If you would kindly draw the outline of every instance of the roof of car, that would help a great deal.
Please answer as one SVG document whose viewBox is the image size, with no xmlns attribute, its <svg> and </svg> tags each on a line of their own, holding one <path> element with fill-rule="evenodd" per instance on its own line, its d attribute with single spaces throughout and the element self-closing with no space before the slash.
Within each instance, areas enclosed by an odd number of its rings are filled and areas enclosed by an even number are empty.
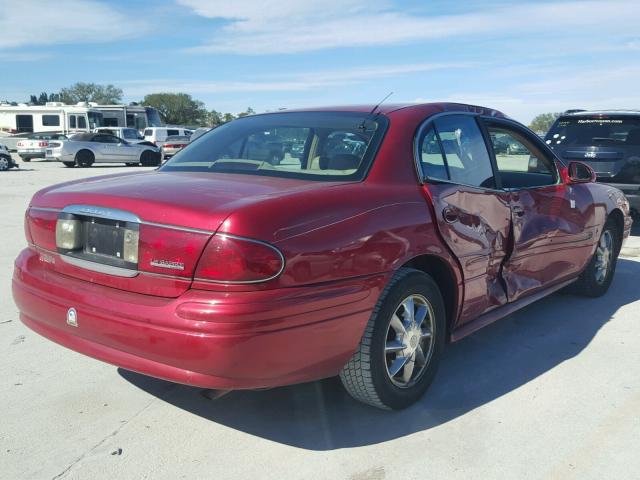
<svg viewBox="0 0 640 480">
<path fill-rule="evenodd" d="M 77 141 L 90 141 L 97 135 L 106 135 L 103 133 L 88 133 L 84 132 L 86 133 L 77 133 L 73 135 L 72 140 Z"/>
<path fill-rule="evenodd" d="M 427 115 L 436 113 L 457 111 L 462 112 L 474 112 L 486 115 L 501 117 L 506 117 L 503 113 L 497 110 L 481 106 L 449 102 L 435 102 L 433 103 L 385 103 L 378 105 L 375 111 L 385 115 L 398 111 L 419 111 Z M 376 106 L 375 104 L 362 104 L 360 105 L 346 105 L 315 107 L 302 108 L 281 110 L 277 112 L 267 112 L 272 113 L 325 111 L 348 112 L 372 112 Z"/>
<path fill-rule="evenodd" d="M 606 115 L 611 115 L 634 116 L 640 116 L 640 110 L 626 109 L 611 109 L 609 110 L 579 110 L 566 112 L 561 116 L 583 116 Z"/>
</svg>

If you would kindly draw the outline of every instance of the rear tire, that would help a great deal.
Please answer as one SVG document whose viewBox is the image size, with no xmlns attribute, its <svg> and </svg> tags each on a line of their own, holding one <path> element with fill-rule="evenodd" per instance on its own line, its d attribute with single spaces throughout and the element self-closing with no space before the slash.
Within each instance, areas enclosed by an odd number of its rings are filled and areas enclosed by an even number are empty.
<svg viewBox="0 0 640 480">
<path fill-rule="evenodd" d="M 357 350 L 340 373 L 342 384 L 350 395 L 357 400 L 379 408 L 388 409 L 403 409 L 416 402 L 425 392 L 435 376 L 445 341 L 446 327 L 444 302 L 438 287 L 430 276 L 418 270 L 402 268 L 392 278 L 381 295 L 370 318 Z"/>
<path fill-rule="evenodd" d="M 610 217 L 606 222 L 598 242 L 597 248 L 589 263 L 576 282 L 571 287 L 571 292 L 590 297 L 598 297 L 604 295 L 608 290 L 614 275 L 618 256 L 620 249 L 620 239 L 618 233 L 616 222 Z"/>
<path fill-rule="evenodd" d="M 72 168 L 76 166 L 76 163 L 74 162 L 62 162 L 66 168 L 67 167 Z"/>
<path fill-rule="evenodd" d="M 31 160 L 31 158 L 27 157 L 20 157 L 23 163 L 24 162 L 30 162 Z"/>
<path fill-rule="evenodd" d="M 75 162 L 79 167 L 84 168 L 90 167 L 94 163 L 95 159 L 94 155 L 91 151 L 87 150 L 82 150 L 76 153 Z"/>
</svg>

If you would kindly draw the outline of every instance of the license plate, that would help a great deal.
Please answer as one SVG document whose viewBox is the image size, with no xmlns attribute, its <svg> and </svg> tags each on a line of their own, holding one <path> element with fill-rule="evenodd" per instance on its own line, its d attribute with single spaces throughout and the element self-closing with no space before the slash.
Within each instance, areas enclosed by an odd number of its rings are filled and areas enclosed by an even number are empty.
<svg viewBox="0 0 640 480">
<path fill-rule="evenodd" d="M 50 149 L 48 149 L 45 151 L 45 155 L 48 156 L 53 156 L 53 151 Z"/>
<path fill-rule="evenodd" d="M 87 223 L 85 224 L 86 234 L 85 252 L 93 254 L 110 256 L 121 259 L 123 255 L 124 239 L 124 229 L 115 227 L 111 225 L 105 225 L 97 223 Z"/>
</svg>

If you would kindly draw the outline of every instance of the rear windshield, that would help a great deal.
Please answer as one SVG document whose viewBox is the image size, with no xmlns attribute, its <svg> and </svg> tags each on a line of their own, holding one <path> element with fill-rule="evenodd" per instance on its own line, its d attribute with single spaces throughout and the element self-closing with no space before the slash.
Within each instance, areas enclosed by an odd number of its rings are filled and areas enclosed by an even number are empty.
<svg viewBox="0 0 640 480">
<path fill-rule="evenodd" d="M 602 144 L 613 145 L 631 145 L 636 146 L 640 145 L 640 117 L 622 116 L 607 116 L 595 115 L 592 116 L 562 117 L 557 120 L 545 137 L 546 143 L 551 147 L 578 145 L 583 146 L 589 146 Z"/>
<path fill-rule="evenodd" d="M 218 127 L 208 134 L 198 138 L 164 165 L 162 171 L 179 171 L 237 173 L 329 181 L 362 179 L 370 166 L 388 122 L 385 116 L 351 112 L 294 112 L 248 116 Z"/>
</svg>

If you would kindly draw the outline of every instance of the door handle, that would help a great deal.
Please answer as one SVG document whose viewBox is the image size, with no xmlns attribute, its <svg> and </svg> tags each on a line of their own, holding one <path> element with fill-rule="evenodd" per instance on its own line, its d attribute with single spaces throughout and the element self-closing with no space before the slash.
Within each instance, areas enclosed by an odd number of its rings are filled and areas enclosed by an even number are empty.
<svg viewBox="0 0 640 480">
<path fill-rule="evenodd" d="M 525 214 L 525 210 L 520 206 L 516 205 L 512 207 L 512 212 L 516 215 L 521 217 L 522 216 Z"/>
<path fill-rule="evenodd" d="M 445 207 L 442 212 L 442 215 L 445 222 L 449 223 L 453 223 L 457 221 L 458 219 L 458 215 L 456 211 L 453 208 L 449 207 Z"/>
</svg>

